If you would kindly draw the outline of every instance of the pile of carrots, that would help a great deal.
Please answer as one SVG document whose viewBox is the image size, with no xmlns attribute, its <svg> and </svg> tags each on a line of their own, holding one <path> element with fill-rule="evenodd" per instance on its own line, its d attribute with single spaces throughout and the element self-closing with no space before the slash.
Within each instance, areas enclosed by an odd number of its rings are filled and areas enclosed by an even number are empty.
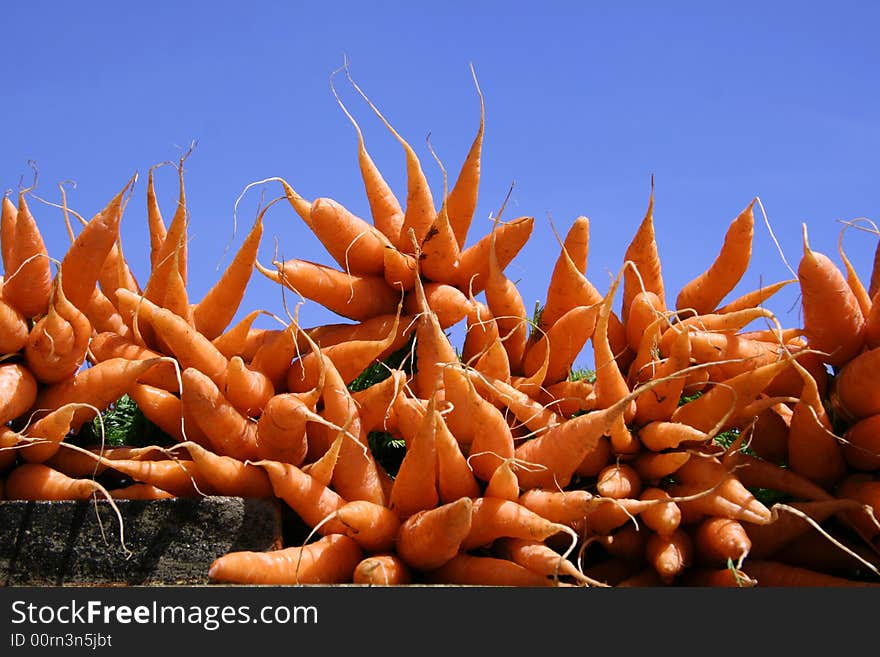
<svg viewBox="0 0 880 657">
<path fill-rule="evenodd" d="M 308 258 L 259 263 L 265 206 L 217 283 L 197 302 L 188 295 L 187 207 L 181 159 L 177 208 L 167 224 L 160 211 L 150 170 L 146 195 L 151 267 L 147 281 L 137 281 L 123 252 L 119 226 L 135 182 L 134 177 L 89 221 L 62 205 L 72 244 L 59 261 L 48 254 L 25 190 L 3 199 L 0 238 L 4 273 L 0 301 L 0 492 L 9 500 L 119 499 L 225 495 L 272 499 L 285 506 L 310 530 L 305 538 L 266 552 L 234 552 L 219 557 L 205 575 L 213 582 L 252 584 L 457 584 L 523 586 L 869 586 L 880 583 L 880 330 L 880 249 L 867 287 L 846 260 L 844 270 L 809 244 L 805 226 L 797 276 L 727 301 L 749 266 L 755 220 L 753 200 L 730 222 L 713 262 L 673 296 L 664 286 L 653 223 L 653 195 L 614 281 L 602 292 L 588 279 L 589 219 L 578 216 L 565 232 L 540 312 L 532 317 L 505 269 L 528 241 L 535 221 L 529 215 L 502 222 L 474 241 L 468 240 L 478 196 L 484 117 L 482 94 L 479 129 L 457 177 L 437 204 L 417 155 L 348 76 L 351 81 L 406 153 L 407 195 L 402 204 L 372 162 L 357 123 L 339 101 L 358 134 L 358 160 L 372 217 L 363 220 L 331 198 L 306 199 L 281 177 L 282 197 L 325 247 L 333 267 Z M 265 309 L 255 309 L 233 324 L 254 273 L 340 316 L 341 322 L 303 328 L 293 312 L 276 329 L 253 326 Z M 126 394 L 170 442 L 136 447 L 83 444 L 83 432 Z M 786 285 L 799 285 L 804 326 L 784 328 L 763 304 Z M 593 373 L 581 377 L 571 368 L 587 344 L 593 349 Z M 393 466 L 376 449 L 377 437 L 401 446 Z M 463 345 L 453 344 L 448 334 L 455 325 L 465 328 Z"/>
</svg>

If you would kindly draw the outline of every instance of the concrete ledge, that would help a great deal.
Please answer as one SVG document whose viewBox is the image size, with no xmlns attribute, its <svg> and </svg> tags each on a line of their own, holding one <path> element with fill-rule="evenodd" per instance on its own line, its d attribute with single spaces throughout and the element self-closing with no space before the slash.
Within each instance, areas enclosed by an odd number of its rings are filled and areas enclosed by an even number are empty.
<svg viewBox="0 0 880 657">
<path fill-rule="evenodd" d="M 230 551 L 241 550 L 263 551 L 280 547 L 282 532 L 281 512 L 277 501 L 210 496 L 197 498 L 175 498 L 156 500 L 116 500 L 122 515 L 125 547 L 132 553 L 127 559 L 121 544 L 119 519 L 107 501 L 0 501 L 0 584 L 8 586 L 117 585 L 206 585 L 208 569 L 214 559 Z"/>
</svg>

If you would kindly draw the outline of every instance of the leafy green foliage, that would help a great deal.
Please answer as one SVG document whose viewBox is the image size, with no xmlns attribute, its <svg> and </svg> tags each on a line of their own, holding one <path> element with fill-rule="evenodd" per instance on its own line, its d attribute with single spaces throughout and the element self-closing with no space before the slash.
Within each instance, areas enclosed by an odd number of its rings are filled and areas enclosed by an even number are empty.
<svg viewBox="0 0 880 657">
<path fill-rule="evenodd" d="M 590 383 L 595 383 L 596 377 L 595 370 L 588 368 L 574 368 L 570 371 L 568 379 L 572 381 L 585 380 Z"/>
<path fill-rule="evenodd" d="M 368 434 L 367 439 L 368 446 L 376 460 L 392 477 L 396 475 L 406 452 L 406 448 L 405 441 L 387 432 L 373 431 Z"/>
<path fill-rule="evenodd" d="M 406 344 L 392 353 L 382 361 L 378 361 L 369 366 L 348 385 L 350 391 L 355 392 L 363 390 L 390 377 L 392 369 L 400 369 L 408 364 L 407 372 L 411 374 L 415 371 L 415 359 L 412 348 L 415 337 L 415 332 L 413 332 Z M 412 360 L 406 361 L 411 354 Z"/>
<path fill-rule="evenodd" d="M 133 399 L 127 395 L 124 395 L 79 431 L 75 442 L 84 445 L 102 443 L 102 423 L 103 425 L 103 443 L 107 446 L 125 446 L 140 447 L 152 445 L 167 446 L 177 442 L 161 430 L 145 416 Z"/>
</svg>

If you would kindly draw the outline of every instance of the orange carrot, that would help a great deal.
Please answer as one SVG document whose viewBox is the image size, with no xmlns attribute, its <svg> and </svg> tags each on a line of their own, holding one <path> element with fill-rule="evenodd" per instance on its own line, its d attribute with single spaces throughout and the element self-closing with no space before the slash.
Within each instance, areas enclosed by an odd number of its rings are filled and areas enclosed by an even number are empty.
<svg viewBox="0 0 880 657">
<path fill-rule="evenodd" d="M 490 264 L 489 264 L 493 240 L 495 244 L 495 254 L 499 268 L 503 270 L 510 264 L 526 243 L 533 228 L 534 218 L 524 216 L 505 222 L 500 222 L 489 235 L 485 236 L 461 252 L 458 271 L 454 283 L 456 287 L 471 294 L 476 295 L 483 291 L 488 281 Z"/>
<path fill-rule="evenodd" d="M 209 568 L 208 576 L 211 582 L 256 585 L 340 584 L 351 581 L 355 569 L 364 556 L 363 551 L 355 540 L 341 534 L 332 534 L 306 545 L 265 552 L 245 551 L 230 552 L 216 559 Z"/>
<path fill-rule="evenodd" d="M 25 199 L 25 189 L 19 195 L 17 212 L 14 221 L 14 239 L 3 250 L 4 262 L 3 299 L 28 319 L 44 314 L 48 307 L 52 284 L 52 278 L 46 245 Z"/>
<path fill-rule="evenodd" d="M 153 500 L 177 498 L 175 494 L 160 488 L 154 485 L 141 483 L 135 483 L 112 489 L 109 490 L 110 496 L 115 499 L 140 500 Z"/>
<path fill-rule="evenodd" d="M 553 579 L 540 575 L 510 560 L 486 556 L 477 556 L 462 552 L 457 555 L 440 567 L 427 573 L 426 578 L 429 583 L 442 584 L 491 586 L 525 586 L 529 587 L 554 586 Z"/>
<path fill-rule="evenodd" d="M 182 385 L 181 398 L 182 406 L 207 439 L 210 445 L 216 453 L 237 458 L 241 460 L 258 458 L 259 451 L 257 447 L 257 424 L 239 411 L 230 403 L 221 390 L 211 379 L 196 368 L 188 367 L 182 371 Z"/>
<path fill-rule="evenodd" d="M 96 493 L 106 493 L 106 489 L 95 481 L 90 479 L 69 477 L 45 465 L 36 463 L 24 463 L 14 468 L 5 479 L 5 491 L 6 499 L 13 500 L 62 500 L 89 499 Z"/>
<path fill-rule="evenodd" d="M 748 555 L 751 549 L 751 540 L 743 525 L 738 520 L 727 518 L 710 516 L 703 520 L 694 530 L 692 535 L 697 559 L 705 565 L 723 566 L 729 562 L 734 562 L 739 568 L 744 560 Z"/>
<path fill-rule="evenodd" d="M 258 417 L 266 404 L 275 393 L 275 389 L 270 379 L 263 373 L 249 365 L 239 356 L 233 356 L 228 362 L 223 391 L 225 396 L 235 408 L 248 417 Z"/>
<path fill-rule="evenodd" d="M 69 433 L 73 416 L 78 404 L 67 404 L 45 415 L 21 432 L 29 439 L 37 439 L 39 443 L 26 446 L 21 451 L 22 458 L 29 462 L 39 463 L 44 462 L 54 455 L 60 449 L 60 444 Z"/>
<path fill-rule="evenodd" d="M 807 228 L 803 224 L 803 240 L 804 252 L 798 267 L 798 277 L 801 290 L 801 304 L 803 312 L 803 328 L 810 347 L 826 353 L 826 362 L 838 368 L 852 359 L 861 349 L 864 343 L 864 317 L 857 300 L 840 270 L 827 256 L 810 248 L 807 237 Z"/>
<path fill-rule="evenodd" d="M 567 378 L 574 362 L 589 339 L 594 335 L 598 317 L 598 308 L 594 306 L 575 306 L 561 315 L 540 338 L 528 345 L 522 361 L 522 373 L 528 377 L 534 376 L 541 367 L 545 358 L 550 358 L 541 384 L 552 385 Z"/>
<path fill-rule="evenodd" d="M 259 346 L 274 333 L 275 329 L 254 328 L 253 324 L 258 316 L 268 311 L 257 309 L 248 313 L 238 322 L 213 339 L 212 343 L 227 359 L 235 355 L 241 356 L 245 361 L 250 362 Z"/>
<path fill-rule="evenodd" d="M 641 294 L 649 294 L 655 296 L 651 305 L 658 310 L 665 310 L 666 306 L 662 269 L 656 242 L 653 219 L 654 193 L 652 179 L 652 187 L 646 214 L 624 254 L 624 260 L 632 262 L 635 270 L 627 269 L 624 273 L 621 319 L 626 326 L 630 321 L 629 315 L 635 298 Z M 636 349 L 631 342 L 629 347 Z"/>
<path fill-rule="evenodd" d="M 461 550 L 466 551 L 489 545 L 495 540 L 502 537 L 523 538 L 542 541 L 561 532 L 573 533 L 567 525 L 550 521 L 516 501 L 482 496 L 473 501 L 471 528 L 461 545 Z"/>
<path fill-rule="evenodd" d="M 754 559 L 749 559 L 743 564 L 742 569 L 747 576 L 755 580 L 758 587 L 854 587 L 877 586 L 878 583 L 848 579 L 814 571 L 809 569 L 792 566 L 779 562 Z"/>
<path fill-rule="evenodd" d="M 311 222 L 310 227 L 339 267 L 346 273 L 365 276 L 381 276 L 384 269 L 384 250 L 393 248 L 390 241 L 379 229 L 352 213 L 339 203 L 329 198 L 319 198 L 312 201 L 310 213 Z"/>
<path fill-rule="evenodd" d="M 79 371 L 73 375 L 57 383 L 46 385 L 39 390 L 34 406 L 44 411 L 50 411 L 68 403 L 88 404 L 99 410 L 105 409 L 133 387 L 141 376 L 157 363 L 169 362 L 167 358 L 148 359 L 135 361 L 122 358 L 112 358 Z M 97 412 L 83 406 L 76 411 L 71 426 L 71 431 L 77 431 L 86 422 L 94 418 Z"/>
<path fill-rule="evenodd" d="M 644 489 L 640 496 L 640 500 L 657 500 L 661 501 L 656 506 L 648 507 L 641 512 L 640 517 L 648 528 L 661 535 L 667 535 L 679 527 L 681 523 L 681 511 L 675 502 L 671 501 L 669 493 L 662 488 L 651 486 Z"/>
<path fill-rule="evenodd" d="M 396 246 L 402 250 L 407 249 L 411 243 L 409 233 L 410 228 L 414 231 L 417 244 L 421 245 L 433 222 L 436 214 L 430 188 L 416 153 L 391 125 L 353 80 L 347 67 L 346 74 L 351 83 L 397 140 L 404 149 L 406 158 L 407 184 L 407 195 L 403 220 L 401 226 L 400 235 Z"/>
<path fill-rule="evenodd" d="M 5 425 L 17 418 L 33 407 L 37 397 L 38 389 L 38 384 L 32 373 L 22 363 L 10 362 L 1 362 L 0 367 L 0 424 Z"/>
<path fill-rule="evenodd" d="M 643 451 L 629 462 L 637 471 L 644 482 L 657 482 L 679 469 L 690 457 L 690 451 L 671 451 L 660 453 L 656 453 L 648 451 Z"/>
<path fill-rule="evenodd" d="M 657 572 L 663 584 L 670 584 L 692 564 L 694 548 L 693 541 L 688 533 L 680 527 L 667 536 L 656 533 L 650 534 L 646 542 L 645 551 L 647 561 Z"/>
<path fill-rule="evenodd" d="M 446 201 L 449 222 L 455 237 L 459 249 L 463 248 L 471 225 L 477 201 L 481 169 L 481 159 L 484 130 L 485 109 L 483 95 L 476 78 L 473 66 L 471 72 L 473 76 L 480 105 L 480 115 L 479 128 L 461 168 L 456 181 Z"/>
<path fill-rule="evenodd" d="M 435 438 L 437 457 L 437 485 L 440 503 L 447 503 L 463 497 L 477 497 L 480 493 L 480 486 L 455 436 L 453 435 L 440 412 L 435 410 L 434 419 L 436 426 Z"/>
<path fill-rule="evenodd" d="M 186 449 L 190 456 L 199 475 L 216 494 L 251 498 L 274 498 L 274 492 L 266 472 L 263 468 L 232 457 L 214 453 L 193 441 L 180 443 L 178 447 Z"/>
<path fill-rule="evenodd" d="M 167 229 L 163 220 L 156 196 L 153 171 L 162 164 L 151 166 L 148 172 L 147 195 L 147 213 L 150 241 L 150 263 L 151 269 L 155 269 L 161 249 L 167 233 Z"/>
<path fill-rule="evenodd" d="M 66 253 L 59 268 L 63 276 L 64 294 L 74 306 L 81 309 L 87 304 L 98 281 L 105 261 L 119 238 L 120 223 L 122 215 L 122 200 L 136 178 L 132 177 L 110 202 L 84 226 Z M 116 290 L 104 290 L 105 294 L 112 295 Z"/>
<path fill-rule="evenodd" d="M 642 489 L 641 479 L 636 470 L 625 463 L 614 463 L 608 465 L 597 474 L 596 488 L 599 495 L 618 499 L 638 496 Z"/>
<path fill-rule="evenodd" d="M 545 330 L 567 311 L 577 305 L 593 305 L 601 299 L 601 295 L 585 276 L 589 245 L 589 218 L 579 215 L 572 224 L 561 245 L 561 250 L 551 274 L 544 305 L 541 311 L 539 326 Z"/>
<path fill-rule="evenodd" d="M 505 275 L 498 259 L 493 235 L 490 245 L 489 266 L 485 289 L 485 296 L 488 307 L 497 324 L 499 333 L 512 370 L 519 372 L 527 344 L 529 329 L 527 313 L 521 296 L 514 282 Z"/>
<path fill-rule="evenodd" d="M 28 338 L 29 326 L 24 316 L 15 308 L 0 297 L 0 354 L 12 354 L 18 352 L 25 346 Z M 2 288 L 0 288 L 0 294 L 2 294 Z"/>
<path fill-rule="evenodd" d="M 471 308 L 471 303 L 467 295 L 456 287 L 449 284 L 430 281 L 424 281 L 422 285 L 424 292 L 425 303 L 436 315 L 441 327 L 445 329 L 454 325 L 466 317 Z M 420 312 L 422 307 L 419 302 L 418 294 L 410 294 L 405 297 L 403 309 L 406 314 L 412 316 Z"/>
<path fill-rule="evenodd" d="M 93 335 L 89 345 L 89 350 L 95 362 L 99 362 L 113 358 L 124 358 L 130 360 L 140 360 L 163 357 L 161 353 L 143 346 L 134 343 L 130 339 L 112 331 L 103 331 Z M 152 367 L 141 379 L 142 383 L 173 392 L 178 392 L 177 371 L 172 363 L 168 362 Z"/>
<path fill-rule="evenodd" d="M 569 577 L 580 583 L 595 583 L 595 580 L 584 575 L 571 561 L 540 541 L 518 538 L 501 538 L 496 543 L 498 556 L 518 564 L 539 575 L 550 578 Z"/>
<path fill-rule="evenodd" d="M 389 505 L 403 520 L 419 511 L 434 508 L 439 504 L 439 494 L 437 488 L 437 460 L 436 441 L 437 425 L 434 417 L 435 399 L 432 395 L 416 433 L 409 438 L 406 451 L 393 483 L 389 500 Z"/>
<path fill-rule="evenodd" d="M 519 498 L 520 490 L 515 472 L 511 466 L 510 460 L 506 459 L 495 471 L 486 486 L 483 495 L 487 497 L 515 501 Z"/>
<path fill-rule="evenodd" d="M 410 584 L 412 580 L 412 574 L 410 569 L 400 557 L 393 553 L 376 554 L 366 557 L 357 564 L 352 576 L 353 583 L 375 586 L 397 586 Z"/>
<path fill-rule="evenodd" d="M 349 274 L 325 265 L 298 259 L 291 259 L 283 262 L 274 261 L 275 269 L 266 268 L 257 261 L 255 266 L 266 277 L 288 288 L 306 298 L 320 303 L 329 310 L 341 316 L 358 321 L 366 320 L 376 315 L 393 313 L 399 301 L 399 292 L 389 285 L 382 276 Z"/>
<path fill-rule="evenodd" d="M 397 198 L 366 150 L 362 132 L 358 124 L 342 102 L 337 93 L 331 76 L 331 89 L 338 103 L 355 128 L 358 142 L 358 162 L 373 221 L 374 226 L 379 229 L 392 244 L 397 244 L 401 231 L 404 213 Z"/>
<path fill-rule="evenodd" d="M 798 278 L 780 281 L 766 286 L 759 287 L 755 290 L 744 294 L 716 309 L 716 313 L 725 314 L 759 306 L 770 298 L 787 285 L 798 282 Z"/>
<path fill-rule="evenodd" d="M 473 502 L 470 497 L 462 497 L 457 500 L 442 504 L 434 508 L 422 510 L 411 515 L 401 524 L 396 543 L 396 552 L 408 566 L 417 570 L 435 570 L 455 557 L 459 552 L 461 543 L 471 531 Z"/>
<path fill-rule="evenodd" d="M 745 273 L 751 258 L 754 227 L 753 199 L 748 205 L 728 226 L 721 249 L 707 270 L 682 287 L 676 299 L 676 310 L 681 311 L 688 310 L 697 314 L 703 314 L 713 312 L 728 293 L 732 291 Z"/>
<path fill-rule="evenodd" d="M 880 413 L 880 393 L 876 385 L 876 372 L 880 370 L 880 347 L 865 351 L 856 356 L 846 363 L 835 378 L 831 394 L 831 401 L 836 411 L 848 422 L 854 422 Z"/>
<path fill-rule="evenodd" d="M 880 413 L 859 421 L 849 426 L 843 436 L 843 453 L 848 466 L 857 470 L 872 471 L 880 469 Z"/>
<path fill-rule="evenodd" d="M 242 300 L 253 271 L 263 230 L 263 216 L 269 205 L 262 209 L 236 254 L 219 279 L 192 308 L 192 316 L 195 327 L 209 339 L 213 340 L 222 334 L 237 312 Z"/>
</svg>

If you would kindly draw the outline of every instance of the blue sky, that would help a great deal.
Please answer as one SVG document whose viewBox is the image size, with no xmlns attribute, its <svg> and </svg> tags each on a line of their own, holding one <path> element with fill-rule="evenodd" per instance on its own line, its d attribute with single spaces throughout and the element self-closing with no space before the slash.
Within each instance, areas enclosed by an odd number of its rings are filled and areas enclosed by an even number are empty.
<svg viewBox="0 0 880 657">
<path fill-rule="evenodd" d="M 212 285 L 253 218 L 260 191 L 252 188 L 239 207 L 239 232 L 232 237 L 232 204 L 249 182 L 280 175 L 306 197 L 330 196 L 363 216 L 369 216 L 357 168 L 355 132 L 330 94 L 329 75 L 348 57 L 353 77 L 417 151 L 438 198 L 443 179 L 426 146 L 426 135 L 449 172 L 457 172 L 477 128 L 478 103 L 468 65 L 474 64 L 486 104 L 483 180 L 471 240 L 484 235 L 512 183 L 516 183 L 504 217 L 535 216 L 532 239 L 508 269 L 529 307 L 542 298 L 559 248 L 549 222 L 562 233 L 578 214 L 590 217 L 591 245 L 587 276 L 604 292 L 646 208 L 652 174 L 655 178 L 655 223 L 667 290 L 675 291 L 711 264 L 727 225 L 754 196 L 760 196 L 781 249 L 795 268 L 801 252 L 801 222 L 807 223 L 812 246 L 836 259 L 840 221 L 864 217 L 880 222 L 877 154 L 880 150 L 880 50 L 874 33 L 880 18 L 878 3 L 735 3 L 449 2 L 442 3 L 154 2 L 16 3 L 4 7 L 5 28 L 1 43 L 3 135 L 0 151 L 0 185 L 9 190 L 32 178 L 29 159 L 39 166 L 38 195 L 58 202 L 58 181 L 76 180 L 67 197 L 71 207 L 87 217 L 97 212 L 136 170 L 141 175 L 123 220 L 123 246 L 141 282 L 147 277 L 146 172 L 158 162 L 179 157 L 181 147 L 198 140 L 186 167 L 191 243 L 191 297 L 196 300 Z M 401 199 L 405 197 L 404 158 L 398 144 L 341 76 L 336 79 L 343 99 L 363 128 L 369 151 Z M 330 262 L 289 206 L 278 204 L 268 212 L 261 261 L 270 262 L 275 237 L 287 256 Z M 751 265 L 736 293 L 791 277 L 759 214 Z M 54 257 L 61 258 L 67 242 L 60 211 L 33 201 L 31 205 Z M 861 276 L 868 279 L 877 237 L 862 231 L 848 231 L 843 244 Z M 255 273 L 243 307 L 283 313 L 277 288 Z M 785 326 L 800 326 L 795 288 L 789 288 L 768 304 Z M 155 173 L 162 212 L 170 218 L 176 199 L 175 171 L 166 166 Z M 310 303 L 301 310 L 304 325 L 337 321 Z M 267 199 L 281 190 L 269 184 Z"/>
</svg>

